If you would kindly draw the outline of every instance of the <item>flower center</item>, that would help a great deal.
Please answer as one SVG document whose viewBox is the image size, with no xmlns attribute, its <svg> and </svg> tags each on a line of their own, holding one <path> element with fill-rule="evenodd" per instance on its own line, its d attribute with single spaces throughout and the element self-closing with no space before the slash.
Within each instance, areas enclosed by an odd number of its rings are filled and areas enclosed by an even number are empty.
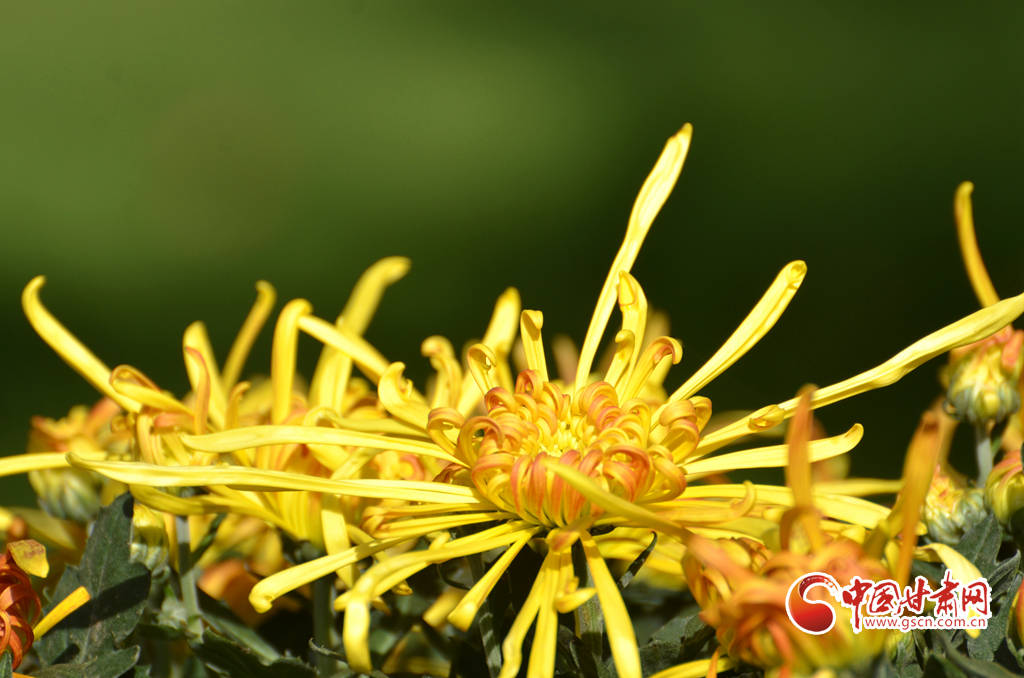
<svg viewBox="0 0 1024 678">
<path fill-rule="evenodd" d="M 604 489 L 631 502 L 647 503 L 671 499 L 682 493 L 686 485 L 684 469 L 674 460 L 669 447 L 652 442 L 652 413 L 650 405 L 637 398 L 620 403 L 615 387 L 606 382 L 594 382 L 571 396 L 555 383 L 542 381 L 534 371 L 526 370 L 518 376 L 514 392 L 496 386 L 483 397 L 487 414 L 463 421 L 450 410 L 434 410 L 430 418 L 459 428 L 455 454 L 468 464 L 470 479 L 479 492 L 501 509 L 517 514 L 526 521 L 549 527 L 575 526 L 584 527 L 598 520 L 604 512 L 549 469 L 554 465 L 565 465 L 583 474 Z M 693 441 L 699 438 L 699 414 L 691 407 L 685 414 L 674 409 L 671 431 L 687 428 Z"/>
</svg>

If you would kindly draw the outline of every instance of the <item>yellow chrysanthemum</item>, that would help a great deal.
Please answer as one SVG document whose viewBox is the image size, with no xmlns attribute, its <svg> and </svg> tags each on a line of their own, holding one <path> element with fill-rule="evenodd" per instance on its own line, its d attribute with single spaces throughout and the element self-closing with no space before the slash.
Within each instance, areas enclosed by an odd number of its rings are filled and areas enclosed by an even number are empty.
<svg viewBox="0 0 1024 678">
<path fill-rule="evenodd" d="M 275 327 L 270 380 L 251 383 L 238 381 L 249 351 L 275 300 L 274 288 L 261 281 L 258 297 L 235 341 L 222 370 L 218 369 L 203 324 L 194 322 L 184 333 L 183 352 L 192 391 L 181 401 L 161 390 L 138 369 L 123 365 L 110 371 L 45 309 L 39 299 L 42 277 L 29 283 L 23 297 L 25 311 L 38 333 L 71 365 L 108 398 L 89 413 L 79 408 L 61 422 L 37 419 L 30 454 L 0 459 L 0 475 L 29 471 L 48 507 L 60 516 L 75 508 L 73 517 L 84 522 L 93 503 L 99 504 L 99 490 L 88 483 L 95 477 L 129 485 L 139 502 L 169 514 L 190 516 L 188 522 L 167 523 L 171 539 L 179 538 L 192 547 L 203 537 L 214 513 L 229 513 L 201 564 L 211 568 L 220 553 L 249 553 L 248 569 L 262 576 L 287 566 L 276 527 L 296 542 L 310 542 L 318 552 L 334 552 L 370 539 L 360 527 L 366 507 L 401 502 L 378 490 L 371 492 L 372 499 L 339 496 L 339 478 L 412 479 L 431 477 L 436 473 L 427 455 L 413 455 L 401 445 L 378 454 L 358 454 L 353 446 L 318 445 L 315 441 L 256 446 L 223 456 L 189 447 L 188 437 L 242 427 L 315 425 L 328 434 L 338 426 L 358 428 L 375 419 L 374 431 L 403 433 L 408 427 L 389 419 L 365 381 L 351 376 L 353 360 L 334 347 L 324 349 L 308 390 L 298 385 L 294 367 L 299 320 L 310 312 L 308 303 L 299 299 L 286 305 Z M 178 468 L 195 478 L 203 478 L 204 470 L 228 459 L 237 469 L 260 469 L 318 479 L 334 492 L 321 495 L 320 491 L 260 492 L 256 483 L 241 489 L 200 481 L 191 484 L 205 487 L 202 493 L 191 496 L 157 489 L 162 483 L 139 482 L 138 462 Z M 380 261 L 362 276 L 333 331 L 357 346 L 385 287 L 407 271 L 408 260 L 396 257 Z M 221 570 L 199 581 L 212 591 L 228 589 Z M 152 543 L 159 518 L 145 525 Z M 355 570 L 347 567 L 339 572 L 351 584 Z M 157 558 L 156 552 L 139 548 L 140 556 Z M 383 435 L 369 434 L 370 440 L 384 440 Z"/>
<path fill-rule="evenodd" d="M 357 670 L 369 670 L 369 607 L 380 595 L 431 564 L 503 548 L 503 552 L 447 616 L 454 625 L 465 629 L 517 554 L 533 539 L 546 553 L 541 569 L 503 644 L 502 676 L 514 676 L 522 665 L 522 641 L 536 621 L 528 672 L 537 676 L 552 675 L 559 613 L 570 612 L 595 593 L 603 610 L 614 662 L 621 677 L 641 675 L 633 625 L 593 533 L 611 529 L 639 529 L 674 537 L 684 546 L 706 535 L 764 538 L 770 511 L 794 506 L 793 492 L 785 488 L 750 485 L 692 485 L 700 478 L 730 470 L 785 466 L 788 452 L 783 445 L 708 456 L 744 436 L 776 426 L 796 412 L 797 398 L 766 407 L 704 435 L 711 403 L 696 394 L 755 345 L 779 318 L 804 278 L 806 266 L 798 260 L 785 266 L 759 302 L 713 357 L 669 396 L 650 401 L 669 365 L 681 360 L 680 343 L 668 337 L 657 338 L 643 351 L 648 302 L 630 271 L 647 232 L 678 177 L 691 140 L 688 124 L 668 144 L 640 191 L 623 242 L 600 293 L 571 384 L 552 380 L 548 375 L 540 311 L 521 311 L 514 289 L 501 297 L 484 340 L 469 349 L 467 376 L 447 341 L 433 337 L 422 346 L 437 371 L 436 387 L 428 400 L 402 377 L 403 364 L 391 363 L 340 327 L 309 315 L 306 306 L 286 306 L 287 327 L 302 329 L 352 361 L 377 384 L 377 397 L 391 418 L 290 423 L 287 399 L 277 399 L 270 424 L 180 435 L 181 444 L 194 453 L 239 455 L 255 449 L 300 443 L 321 455 L 347 456 L 354 447 L 367 456 L 389 450 L 447 463 L 436 481 L 326 479 L 252 463 L 200 468 L 144 463 L 73 461 L 133 485 L 196 486 L 291 491 L 400 499 L 408 504 L 373 506 L 372 539 L 268 577 L 255 586 L 250 599 L 257 609 L 266 609 L 282 593 L 345 568 L 383 550 L 429 537 L 430 547 L 387 558 L 367 569 L 335 603 L 345 611 L 345 646 L 349 663 Z M 893 382 L 930 358 L 995 332 L 1024 311 L 1024 295 L 994 304 L 922 339 L 875 368 L 815 392 L 809 404 L 814 409 Z M 825 515 L 855 526 L 873 527 L 883 515 L 856 499 L 827 492 L 818 502 Z M 591 367 L 617 300 L 623 319 L 609 367 L 595 378 Z M 856 425 L 845 434 L 809 443 L 808 458 L 816 461 L 845 453 L 858 442 L 862 430 Z M 508 360 L 518 329 L 528 367 L 514 381 Z M 575 572 L 570 551 L 577 541 L 588 572 Z M 447 530 L 484 524 L 491 527 L 453 539 Z M 589 577 L 594 586 L 581 588 L 579 577 Z M 483 413 L 472 416 L 483 396 Z"/>
</svg>

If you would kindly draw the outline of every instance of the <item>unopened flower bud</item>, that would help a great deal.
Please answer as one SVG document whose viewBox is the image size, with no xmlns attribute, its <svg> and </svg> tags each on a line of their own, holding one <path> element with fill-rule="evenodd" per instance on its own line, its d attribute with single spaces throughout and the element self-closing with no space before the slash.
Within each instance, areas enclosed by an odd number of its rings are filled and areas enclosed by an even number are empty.
<svg viewBox="0 0 1024 678">
<path fill-rule="evenodd" d="M 1024 363 L 1021 352 L 1024 345 L 1024 332 L 1007 327 L 987 339 L 950 351 L 951 360 L 946 372 L 947 381 L 947 405 L 950 414 L 977 426 L 1003 422 L 1020 407 L 1019 384 Z"/>
<path fill-rule="evenodd" d="M 952 545 L 957 543 L 969 527 L 981 521 L 987 513 L 983 489 L 969 487 L 962 478 L 950 476 L 940 464 L 936 469 L 931 485 L 925 498 L 922 514 L 922 518 L 933 540 Z"/>
<path fill-rule="evenodd" d="M 1004 526 L 1009 524 L 1011 517 L 1019 510 L 1024 507 L 1024 473 L 1022 473 L 1021 454 L 1019 450 L 1006 452 L 1001 462 L 994 467 L 987 480 L 985 491 L 987 500 L 993 512 Z"/>
<path fill-rule="evenodd" d="M 35 470 L 28 474 L 28 479 L 36 494 L 40 505 L 43 510 L 57 518 L 83 523 L 91 522 L 97 515 L 101 504 L 100 497 L 102 478 L 92 472 L 75 468 Z"/>
</svg>

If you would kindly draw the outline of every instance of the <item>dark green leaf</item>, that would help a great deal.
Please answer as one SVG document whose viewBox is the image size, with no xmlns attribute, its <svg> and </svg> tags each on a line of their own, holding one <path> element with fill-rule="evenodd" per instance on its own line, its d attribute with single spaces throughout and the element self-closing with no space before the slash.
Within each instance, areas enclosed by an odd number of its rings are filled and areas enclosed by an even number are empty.
<svg viewBox="0 0 1024 678">
<path fill-rule="evenodd" d="M 936 656 L 941 659 L 945 659 L 968 676 L 973 676 L 977 678 L 1013 678 L 1014 674 L 991 661 L 982 661 L 965 656 L 955 649 L 946 634 L 938 633 L 936 635 L 946 654 L 944 658 Z"/>
<path fill-rule="evenodd" d="M 682 647 L 680 640 L 670 641 L 653 640 L 638 650 L 644 675 L 651 675 L 681 663 L 680 659 Z"/>
<path fill-rule="evenodd" d="M 967 645 L 969 656 L 975 659 L 985 661 L 992 661 L 998 648 L 1002 645 L 1006 637 L 1012 606 L 1012 597 L 1008 595 L 1002 598 L 998 611 L 989 619 L 987 628 L 981 631 L 978 638 L 968 638 Z M 1012 581 L 1015 586 L 1019 587 L 1022 575 L 1018 574 Z"/>
<path fill-rule="evenodd" d="M 10 652 L 4 651 L 0 656 L 0 678 L 12 678 L 13 667 L 12 666 L 12 656 Z"/>
<path fill-rule="evenodd" d="M 985 519 L 969 528 L 955 548 L 971 562 L 976 566 L 984 577 L 988 577 L 994 570 L 1003 535 L 1002 528 L 994 514 L 988 513 Z"/>
<path fill-rule="evenodd" d="M 918 662 L 918 649 L 916 641 L 919 634 L 905 634 L 897 641 L 895 654 L 892 659 L 891 664 L 899 677 L 918 678 L 922 675 L 922 670 Z"/>
<path fill-rule="evenodd" d="M 263 662 L 269 663 L 281 658 L 281 653 L 255 630 L 237 619 L 227 607 L 220 603 L 204 596 L 203 601 L 204 619 L 207 625 L 229 638 L 248 648 L 258 655 Z"/>
<path fill-rule="evenodd" d="M 620 591 L 629 586 L 636 574 L 644 564 L 655 547 L 658 539 L 657 533 L 652 533 L 649 545 L 632 561 L 627 569 L 618 579 L 617 584 Z"/>
<path fill-rule="evenodd" d="M 49 632 L 34 646 L 45 664 L 72 663 L 84 664 L 112 653 L 117 644 L 125 640 L 138 624 L 149 592 L 150 574 L 146 568 L 130 560 L 133 502 L 130 494 L 124 494 L 101 511 L 88 540 L 80 565 L 66 569 L 52 598 L 51 608 L 80 585 L 85 585 L 92 599 Z"/>
<path fill-rule="evenodd" d="M 1016 594 L 1016 588 L 1011 588 L 1011 582 L 1020 562 L 1021 556 L 1020 552 L 1015 552 L 1014 555 L 998 563 L 989 575 L 987 575 L 987 579 L 992 591 L 992 596 L 993 600 L 1012 590 L 1012 594 Z"/>
<path fill-rule="evenodd" d="M 207 628 L 200 641 L 190 642 L 190 646 L 197 657 L 203 661 L 208 669 L 219 675 L 231 677 L 260 678 L 314 678 L 316 674 L 312 667 L 296 658 L 282 657 L 270 663 L 262 661 L 260 655 L 237 641 Z"/>
<path fill-rule="evenodd" d="M 136 665 L 141 650 L 137 645 L 126 649 L 107 652 L 86 662 L 80 662 L 56 664 L 35 670 L 32 674 L 37 678 L 115 678 L 131 670 Z"/>
<path fill-rule="evenodd" d="M 693 636 L 707 625 L 699 618 L 700 608 L 693 604 L 679 613 L 652 635 L 652 641 L 676 641 Z"/>
<path fill-rule="evenodd" d="M 938 654 L 933 654 L 925 665 L 924 678 L 971 678 L 967 674 L 954 663 L 946 657 Z"/>
</svg>

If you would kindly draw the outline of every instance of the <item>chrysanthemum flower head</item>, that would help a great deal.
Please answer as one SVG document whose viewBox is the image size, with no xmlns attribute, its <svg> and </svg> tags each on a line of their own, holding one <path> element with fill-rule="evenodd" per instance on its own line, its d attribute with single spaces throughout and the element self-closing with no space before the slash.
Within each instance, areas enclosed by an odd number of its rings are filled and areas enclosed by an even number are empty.
<svg viewBox="0 0 1024 678">
<path fill-rule="evenodd" d="M 358 336 L 362 326 L 345 314 L 335 324 L 316 318 L 303 300 L 286 304 L 275 331 L 269 417 L 243 426 L 230 416 L 237 392 L 233 380 L 220 376 L 199 330 L 185 344 L 195 400 L 170 404 L 136 374 L 113 375 L 47 316 L 34 318 L 43 336 L 58 336 L 57 349 L 102 390 L 140 418 L 153 407 L 165 418 L 151 421 L 175 432 L 140 462 L 93 461 L 70 455 L 75 462 L 133 486 L 144 501 L 156 506 L 150 487 L 203 486 L 210 494 L 187 498 L 158 493 L 167 511 L 192 512 L 226 508 L 241 513 L 252 494 L 320 495 L 322 516 L 310 516 L 308 499 L 275 498 L 264 519 L 298 535 L 321 535 L 328 554 L 261 580 L 249 595 L 255 609 L 265 610 L 283 593 L 336 572 L 349 577 L 353 566 L 370 556 L 380 559 L 356 578 L 334 603 L 343 612 L 347 661 L 355 670 L 370 671 L 370 607 L 386 592 L 429 565 L 501 550 L 447 617 L 456 627 L 467 628 L 513 560 L 530 542 L 545 554 L 543 563 L 502 644 L 502 677 L 516 676 L 523 663 L 523 640 L 536 624 L 527 670 L 532 676 L 552 675 L 559 616 L 597 595 L 617 672 L 625 678 L 641 675 L 632 623 L 598 541 L 601 532 L 633 529 L 675 538 L 684 549 L 704 544 L 703 535 L 749 537 L 764 543 L 771 514 L 795 505 L 791 491 L 773 486 L 697 484 L 702 478 L 737 469 L 782 467 L 788 459 L 783 445 L 712 455 L 753 432 L 772 428 L 795 414 L 799 398 L 770 405 L 706 434 L 710 403 L 698 393 L 751 349 L 778 320 L 804 279 L 807 265 L 798 260 L 785 265 L 745 319 L 710 359 L 668 396 L 659 389 L 668 367 L 682 359 L 680 342 L 664 336 L 646 342 L 647 300 L 630 271 L 651 225 L 681 172 L 693 129 L 687 124 L 668 143 L 641 189 L 586 332 L 573 380 L 561 381 L 549 377 L 541 312 L 522 309 L 514 289 L 501 296 L 483 340 L 470 348 L 463 366 L 446 340 L 431 336 L 421 348 L 437 372 L 434 390 L 425 397 L 403 376 L 404 364 L 389 362 Z M 893 382 L 933 356 L 992 334 L 1024 311 L 1024 295 L 999 302 L 921 339 L 877 367 L 815 392 L 805 407 L 820 407 Z M 376 383 L 380 416 L 344 416 L 324 410 L 354 365 Z M 295 398 L 294 352 L 300 329 L 327 344 L 307 401 Z M 875 526 L 879 512 L 852 500 L 821 503 L 822 514 L 858 528 Z M 844 454 L 858 443 L 863 429 L 856 425 L 844 434 L 807 444 L 808 462 Z M 622 318 L 609 367 L 594 374 L 595 358 L 616 305 Z M 384 461 L 377 470 L 406 468 L 415 477 L 356 477 L 374 458 Z M 345 502 L 361 499 L 384 500 L 362 510 L 362 534 L 345 515 Z M 514 378 L 509 361 L 518 332 L 528 368 Z M 397 555 L 423 538 L 430 546 Z M 323 465 L 331 477 L 297 460 Z M 574 550 L 586 569 L 574 567 Z"/>
<path fill-rule="evenodd" d="M 702 618 L 716 630 L 717 638 L 729 658 L 764 668 L 769 676 L 809 676 L 822 669 L 857 669 L 866 666 L 881 652 L 894 632 L 864 629 L 856 633 L 851 622 L 853 610 L 833 605 L 836 616 L 833 627 L 815 636 L 796 628 L 788 615 L 787 601 L 793 582 L 810 572 L 830 573 L 842 587 L 857 577 L 871 581 L 895 580 L 901 588 L 908 578 L 917 535 L 917 519 L 940 449 L 934 419 L 927 415 L 908 457 L 903 489 L 895 509 L 870 533 L 851 525 L 841 531 L 826 527 L 815 504 L 806 448 L 810 423 L 808 394 L 791 428 L 788 442 L 791 456 L 787 474 L 795 505 L 780 516 L 776 547 L 748 540 L 721 540 L 689 550 L 682 563 L 690 589 L 702 610 Z M 888 540 L 898 532 L 901 536 L 898 548 Z"/>
<path fill-rule="evenodd" d="M 310 317 L 300 319 L 302 329 L 348 355 L 377 380 L 380 404 L 401 425 L 404 449 L 447 464 L 433 483 L 379 482 L 377 486 L 409 501 L 405 506 L 375 508 L 374 540 L 309 562 L 263 580 L 253 590 L 252 603 L 265 610 L 276 596 L 395 545 L 427 538 L 431 546 L 383 560 L 364 572 L 335 602 L 345 613 L 345 645 L 349 663 L 360 671 L 372 668 L 367 643 L 371 604 L 392 587 L 431 564 L 503 550 L 447 617 L 456 627 L 467 628 L 510 563 L 528 543 L 540 544 L 544 562 L 503 643 L 503 676 L 515 676 L 523 662 L 522 643 L 536 622 L 528 670 L 535 675 L 552 673 L 558 616 L 596 593 L 604 616 L 616 666 L 621 676 L 639 676 L 640 666 L 632 625 L 607 565 L 600 532 L 632 529 L 672 537 L 683 547 L 694 544 L 694 535 L 747 536 L 763 542 L 770 512 L 793 506 L 792 494 L 782 488 L 750 485 L 695 485 L 696 481 L 724 470 L 785 466 L 788 452 L 782 445 L 712 456 L 713 452 L 749 434 L 775 426 L 796 412 L 797 398 L 761 409 L 705 435 L 711 403 L 697 393 L 751 349 L 779 318 L 803 280 L 807 267 L 799 260 L 784 266 L 759 302 L 713 357 L 672 393 L 652 401 L 669 366 L 681 360 L 681 344 L 667 337 L 644 341 L 648 301 L 630 271 L 648 229 L 680 173 L 692 132 L 687 124 L 668 144 L 640 191 L 623 241 L 600 294 L 571 380 L 556 380 L 549 376 L 541 312 L 521 309 L 514 290 L 502 295 L 484 339 L 469 349 L 465 368 L 455 358 L 449 342 L 433 336 L 422 347 L 437 372 L 433 394 L 424 398 L 403 376 L 404 364 L 379 365 L 379 356 L 339 335 L 329 324 Z M 1023 296 L 990 307 L 928 336 L 873 369 L 815 392 L 808 407 L 819 407 L 895 381 L 931 357 L 991 334 L 1024 310 Z M 211 434 L 189 437 L 190 447 L 222 453 L 257 443 L 355 440 L 354 430 L 325 438 L 315 429 L 272 426 L 241 435 Z M 823 513 L 860 529 L 873 527 L 887 510 L 852 501 L 822 501 Z M 849 451 L 861 438 L 860 426 L 844 434 L 809 443 L 808 460 L 826 459 Z M 614 357 L 606 369 L 594 375 L 595 357 L 616 304 L 622 313 L 622 327 L 614 336 Z M 527 366 L 515 379 L 508 363 L 518 329 Z M 263 483 L 283 488 L 315 486 L 311 479 L 262 475 Z M 397 449 L 398 438 L 362 437 L 367 451 Z M 576 572 L 572 551 L 579 548 L 588 571 Z M 371 486 L 349 486 L 360 497 Z M 372 431 L 377 422 L 370 420 L 362 431 Z M 494 525 L 474 532 L 474 525 Z"/>
</svg>

